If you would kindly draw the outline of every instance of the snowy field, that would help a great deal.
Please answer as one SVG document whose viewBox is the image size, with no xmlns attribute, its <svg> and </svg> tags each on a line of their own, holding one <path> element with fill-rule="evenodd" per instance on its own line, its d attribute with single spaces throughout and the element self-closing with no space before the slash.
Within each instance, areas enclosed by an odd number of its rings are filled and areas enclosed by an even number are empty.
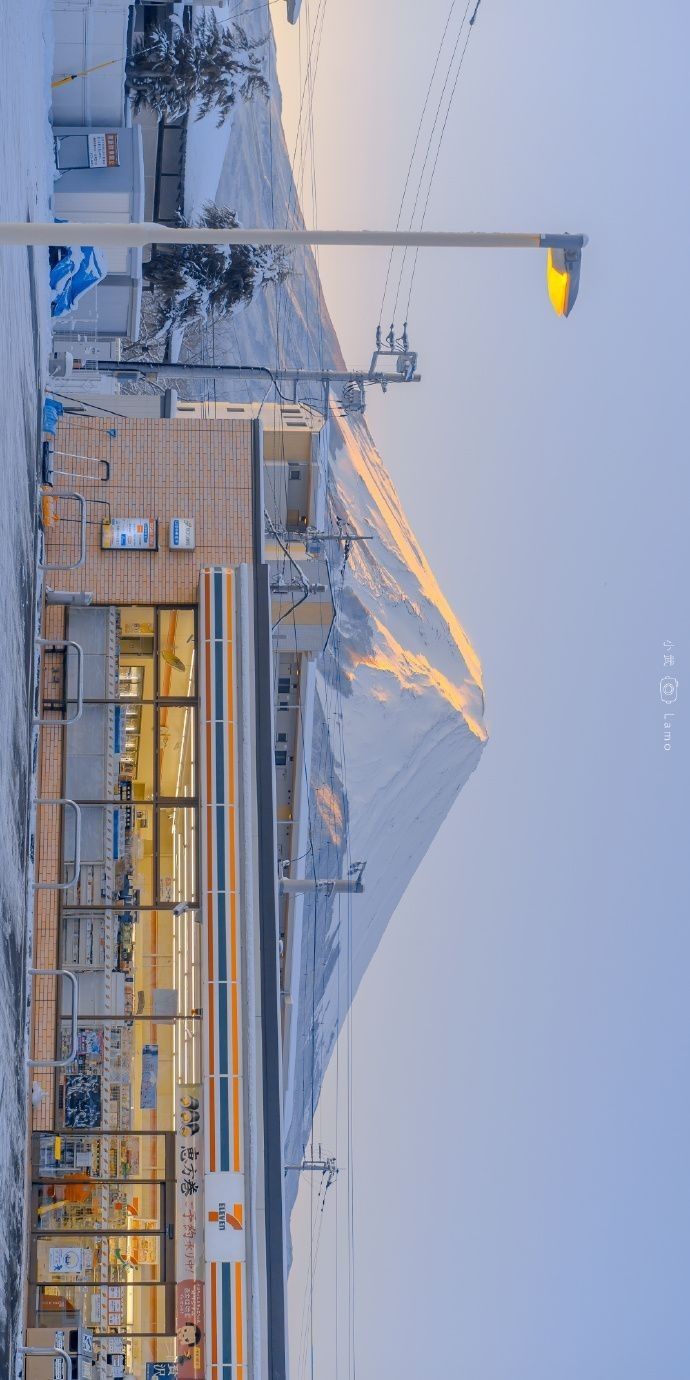
<svg viewBox="0 0 690 1380">
<path fill-rule="evenodd" d="M 28 769 L 31 605 L 34 576 L 34 533 L 39 392 L 45 348 L 46 295 L 35 287 L 47 281 L 44 251 L 36 251 L 36 260 L 24 249 L 0 248 L 0 629 L 0 916 L 2 959 L 0 966 L 0 1196 L 4 1227 L 0 1237 L 0 1375 L 9 1377 L 21 1298 L 21 1225 L 26 1117 L 25 1064 L 19 1053 L 23 1042 L 26 941 L 25 864 Z M 18 5 L 15 0 L 0 0 L 0 89 L 2 93 L 3 136 L 0 145 L 0 216 L 4 220 L 46 217 L 48 188 L 49 10 L 44 0 Z"/>
</svg>

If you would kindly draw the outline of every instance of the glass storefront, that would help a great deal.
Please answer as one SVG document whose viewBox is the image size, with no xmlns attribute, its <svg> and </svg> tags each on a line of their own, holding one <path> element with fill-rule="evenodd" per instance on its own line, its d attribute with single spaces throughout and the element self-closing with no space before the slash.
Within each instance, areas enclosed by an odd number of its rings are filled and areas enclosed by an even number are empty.
<svg viewBox="0 0 690 1380">
<path fill-rule="evenodd" d="M 198 1300 L 203 1298 L 203 1251 L 197 1279 L 181 1268 L 175 1225 L 183 1203 L 202 1192 L 201 1126 L 201 969 L 198 872 L 196 611 L 192 608 L 103 607 L 69 610 L 69 633 L 85 649 L 84 715 L 65 732 L 65 795 L 79 803 L 82 813 L 81 861 L 75 880 L 61 895 L 60 964 L 79 975 L 77 1059 L 57 1075 L 54 1131 L 34 1133 L 30 1293 L 34 1326 L 88 1327 L 105 1376 L 129 1372 L 145 1380 L 147 1362 L 176 1362 L 180 1378 L 203 1373 L 196 1337 Z M 72 878 L 75 849 L 74 822 L 64 817 L 63 878 Z M 58 1058 L 70 1053 L 71 1026 L 65 1006 L 58 1019 Z M 180 1328 L 180 1284 L 183 1271 L 187 1313 Z"/>
</svg>

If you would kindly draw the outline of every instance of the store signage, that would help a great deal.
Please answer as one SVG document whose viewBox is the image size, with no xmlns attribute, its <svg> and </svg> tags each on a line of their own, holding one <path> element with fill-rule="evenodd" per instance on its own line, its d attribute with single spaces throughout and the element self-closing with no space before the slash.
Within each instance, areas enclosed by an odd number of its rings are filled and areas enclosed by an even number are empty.
<svg viewBox="0 0 690 1380">
<path fill-rule="evenodd" d="M 135 517 L 133 518 L 115 518 L 103 520 L 101 530 L 101 547 L 105 550 L 158 550 L 157 520 L 149 517 Z"/>
<path fill-rule="evenodd" d="M 195 550 L 195 526 L 194 519 L 180 517 L 176 517 L 171 520 L 169 528 L 169 547 L 173 550 Z"/>
<path fill-rule="evenodd" d="M 238 1172 L 211 1172 L 205 1178 L 205 1209 L 206 1213 L 205 1230 L 205 1259 L 220 1262 L 236 1262 L 246 1260 L 244 1200 L 244 1175 Z"/>
<path fill-rule="evenodd" d="M 204 1181 L 201 1124 L 201 1088 L 199 1084 L 181 1085 L 177 1094 L 176 1116 L 175 1172 L 176 1182 L 176 1275 L 178 1282 L 176 1296 L 176 1321 L 179 1363 L 177 1373 L 180 1380 L 204 1380 L 204 1278 L 205 1274 L 203 1217 L 204 1203 Z"/>
<path fill-rule="evenodd" d="M 89 168 L 110 168 L 119 166 L 120 161 L 119 150 L 119 140 L 117 132 L 109 132 L 105 133 L 89 133 L 88 138 Z"/>
<path fill-rule="evenodd" d="M 177 1362 L 163 1361 L 146 1362 L 146 1380 L 175 1380 L 178 1375 Z"/>
<path fill-rule="evenodd" d="M 158 1044 L 145 1044 L 142 1048 L 142 1067 L 139 1109 L 146 1110 L 155 1110 L 157 1106 L 158 1078 Z"/>
</svg>

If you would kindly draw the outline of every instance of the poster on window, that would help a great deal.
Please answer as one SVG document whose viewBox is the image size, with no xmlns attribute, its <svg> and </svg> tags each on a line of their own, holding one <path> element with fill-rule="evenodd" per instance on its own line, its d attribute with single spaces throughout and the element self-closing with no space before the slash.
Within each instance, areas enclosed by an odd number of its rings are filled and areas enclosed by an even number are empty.
<svg viewBox="0 0 690 1380">
<path fill-rule="evenodd" d="M 176 1230 L 176 1274 L 178 1282 L 176 1297 L 176 1316 L 179 1380 L 204 1380 L 204 1211 L 203 1192 L 204 1182 L 201 1113 L 201 1085 L 189 1084 L 178 1088 L 176 1108 L 175 1166 Z"/>
<path fill-rule="evenodd" d="M 78 1031 L 78 1055 L 91 1059 L 99 1059 L 102 1055 L 102 1031 L 98 1029 L 83 1027 Z"/>
<path fill-rule="evenodd" d="M 101 1080 L 100 1074 L 81 1074 L 67 1075 L 65 1082 L 64 1105 L 66 1127 L 77 1129 L 94 1129 L 101 1126 L 102 1111 Z"/>
<path fill-rule="evenodd" d="M 145 1044 L 142 1049 L 140 1098 L 139 1105 L 141 1110 L 155 1110 L 157 1106 L 158 1078 L 158 1044 Z"/>
<path fill-rule="evenodd" d="M 84 1247 L 74 1246 L 59 1246 L 49 1248 L 49 1270 L 52 1275 L 58 1276 L 80 1276 L 86 1268 L 90 1268 L 92 1261 L 92 1252 Z"/>
</svg>

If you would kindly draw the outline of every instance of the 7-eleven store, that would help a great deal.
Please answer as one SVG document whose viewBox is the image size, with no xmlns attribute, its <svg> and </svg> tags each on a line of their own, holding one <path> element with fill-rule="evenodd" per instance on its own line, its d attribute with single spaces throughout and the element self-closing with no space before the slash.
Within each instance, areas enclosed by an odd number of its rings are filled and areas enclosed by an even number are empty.
<svg viewBox="0 0 690 1380">
<path fill-rule="evenodd" d="M 79 569 L 52 577 L 61 599 L 44 607 L 39 796 L 36 820 L 36 879 L 33 966 L 62 976 L 34 976 L 32 996 L 33 1097 L 28 1224 L 27 1344 L 85 1352 L 73 1373 L 94 1380 L 175 1376 L 182 1380 L 245 1380 L 286 1375 L 285 1272 L 281 1103 L 281 1044 L 270 574 L 263 560 L 263 437 L 257 421 L 122 419 L 114 439 L 104 418 L 65 418 L 58 433 L 61 450 L 109 459 L 109 515 L 155 521 L 157 543 L 109 548 L 100 519 L 86 528 L 86 558 Z M 46 527 L 47 559 L 67 565 L 78 524 Z M 182 550 L 167 545 L 167 530 L 177 517 L 194 521 L 197 546 Z M 26 1376 L 54 1375 L 52 1359 L 26 1357 Z M 78 487 L 94 505 L 105 491 L 86 481 Z M 88 607 L 66 601 L 85 589 L 95 597 Z"/>
</svg>

